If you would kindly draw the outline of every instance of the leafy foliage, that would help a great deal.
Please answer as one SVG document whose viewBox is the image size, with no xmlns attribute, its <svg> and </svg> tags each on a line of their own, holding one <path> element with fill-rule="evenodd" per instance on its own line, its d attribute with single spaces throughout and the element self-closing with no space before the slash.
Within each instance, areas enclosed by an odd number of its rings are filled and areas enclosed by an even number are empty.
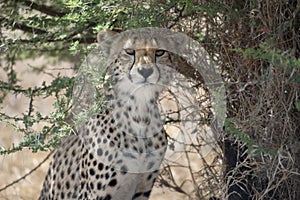
<svg viewBox="0 0 300 200">
<path fill-rule="evenodd" d="M 45 150 L 52 146 L 57 147 L 61 137 L 67 135 L 70 131 L 72 126 L 64 122 L 69 118 L 70 103 L 72 92 L 73 78 L 67 77 L 58 77 L 54 79 L 50 85 L 46 85 L 44 81 L 42 86 L 37 86 L 34 88 L 28 88 L 24 89 L 19 85 L 11 85 L 6 82 L 1 81 L 0 85 L 4 94 L 8 91 L 12 91 L 17 94 L 22 94 L 29 98 L 30 100 L 27 113 L 23 113 L 18 117 L 11 117 L 4 113 L 0 112 L 1 121 L 15 127 L 15 130 L 24 134 L 24 139 L 17 147 L 13 144 L 11 148 L 1 150 L 1 154 L 11 153 L 17 151 L 21 150 L 25 147 L 31 148 L 34 153 L 40 150 Z M 46 98 L 51 96 L 55 96 L 56 98 L 54 105 L 55 110 L 46 116 L 42 116 L 39 111 L 35 111 L 34 102 L 36 97 L 41 97 Z M 43 121 L 49 122 L 49 125 L 45 125 L 40 132 L 36 132 L 30 128 L 35 124 L 39 123 Z M 52 135 L 47 142 L 46 138 L 47 135 Z M 20 121 L 23 124 L 18 125 Z"/>
</svg>

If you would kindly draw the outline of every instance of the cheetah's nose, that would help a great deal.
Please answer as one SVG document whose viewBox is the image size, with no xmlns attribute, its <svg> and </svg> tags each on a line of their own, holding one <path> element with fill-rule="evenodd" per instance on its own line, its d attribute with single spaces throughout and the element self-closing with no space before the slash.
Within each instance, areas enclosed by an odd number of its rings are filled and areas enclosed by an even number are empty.
<svg viewBox="0 0 300 200">
<path fill-rule="evenodd" d="M 138 73 L 140 74 L 146 79 L 153 73 L 153 69 L 151 68 L 138 68 Z"/>
</svg>

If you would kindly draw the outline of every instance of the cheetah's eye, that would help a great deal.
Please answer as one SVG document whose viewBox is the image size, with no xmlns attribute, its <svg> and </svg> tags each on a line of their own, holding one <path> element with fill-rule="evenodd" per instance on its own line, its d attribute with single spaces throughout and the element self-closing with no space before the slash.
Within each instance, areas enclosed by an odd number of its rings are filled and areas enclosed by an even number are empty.
<svg viewBox="0 0 300 200">
<path fill-rule="evenodd" d="M 155 56 L 159 57 L 163 55 L 164 55 L 165 51 L 166 50 L 159 49 L 155 51 Z"/>
<path fill-rule="evenodd" d="M 135 50 L 130 48 L 126 48 L 128 49 L 125 49 L 125 51 L 127 54 L 133 56 L 131 55 L 135 55 Z"/>
</svg>

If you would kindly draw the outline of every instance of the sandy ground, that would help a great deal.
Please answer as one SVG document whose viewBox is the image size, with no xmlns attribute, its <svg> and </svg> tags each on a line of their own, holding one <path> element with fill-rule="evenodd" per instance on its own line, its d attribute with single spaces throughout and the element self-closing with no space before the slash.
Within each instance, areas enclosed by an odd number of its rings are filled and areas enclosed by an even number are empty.
<svg viewBox="0 0 300 200">
<path fill-rule="evenodd" d="M 30 175 L 14 184 L 6 189 L 1 191 L 1 189 L 23 176 L 42 162 L 49 152 L 32 153 L 29 149 L 24 149 L 23 151 L 4 156 L 0 155 L 0 199 L 24 199 L 26 200 L 37 199 L 50 161 L 49 159 Z M 15 68 L 22 79 L 20 84 L 25 87 L 39 85 L 44 81 L 49 84 L 53 78 L 49 75 L 45 74 L 39 75 L 32 74 L 32 68 L 29 66 L 40 66 L 45 65 L 49 66 L 49 61 L 43 58 L 39 58 L 34 60 L 26 60 L 17 63 Z M 0 111 L 13 116 L 26 111 L 28 100 L 25 96 L 9 94 L 5 100 L 3 109 Z M 18 144 L 22 138 L 21 134 L 16 132 L 13 127 L 9 126 L 3 122 L 0 122 L 0 148 L 7 148 L 12 144 Z M 174 177 L 186 192 L 193 193 L 194 188 L 188 168 L 173 168 Z M 160 199 L 160 200 L 167 199 L 177 200 L 190 199 L 184 195 L 167 188 L 155 187 L 151 196 L 151 200 Z M 62 75 L 71 76 L 71 70 L 67 70 L 71 67 L 71 63 L 51 63 L 50 72 L 55 74 L 60 72 Z M 45 114 L 51 112 L 53 99 L 40 99 L 35 105 L 36 109 Z M 199 159 L 193 159 L 191 165 L 192 165 L 199 170 L 202 166 L 202 161 Z M 211 163 L 215 158 L 215 153 L 209 153 L 206 158 L 207 163 Z M 0 72 L 0 79 L 5 80 L 2 72 Z M 188 162 L 181 158 L 180 163 L 186 163 Z"/>
</svg>

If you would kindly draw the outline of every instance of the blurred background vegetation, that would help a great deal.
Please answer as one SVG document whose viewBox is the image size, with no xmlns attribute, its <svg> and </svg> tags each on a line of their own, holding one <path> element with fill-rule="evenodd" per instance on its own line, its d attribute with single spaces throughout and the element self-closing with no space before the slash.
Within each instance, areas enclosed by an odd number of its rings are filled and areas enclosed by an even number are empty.
<svg viewBox="0 0 300 200">
<path fill-rule="evenodd" d="M 0 122 L 2 126 L 10 126 L 23 137 L 20 142 L 7 145 L 0 141 L 1 155 L 5 155 L 26 149 L 34 152 L 45 151 L 56 148 L 61 138 L 69 134 L 73 125 L 66 123 L 70 117 L 73 77 L 72 72 L 76 72 L 82 59 L 93 48 L 97 31 L 108 29 L 120 32 L 130 29 L 145 27 L 162 27 L 185 33 L 201 43 L 220 67 L 227 94 L 227 117 L 223 132 L 218 140 L 222 152 L 217 157 L 222 160 L 221 175 L 216 187 L 209 186 L 203 187 L 203 182 L 196 182 L 192 194 L 187 194 L 172 180 L 160 178 L 158 186 L 173 188 L 174 192 L 182 193 L 191 199 L 207 199 L 215 195 L 223 199 L 300 199 L 300 97 L 300 2 L 296 0 L 180 0 L 121 1 L 109 0 L 105 1 L 95 0 L 58 0 L 52 1 L 32 0 L 0 0 L 0 62 L 1 66 L 0 83 Z M 28 64 L 24 67 L 33 75 L 29 78 L 40 79 L 44 73 L 52 77 L 51 81 L 40 80 L 39 84 L 27 86 L 21 82 L 29 76 L 18 72 L 16 63 L 28 59 L 36 59 L 42 57 L 49 61 L 39 66 Z M 21 95 L 27 99 L 21 102 L 25 108 L 22 112 L 11 115 L 5 109 L 8 95 Z M 39 110 L 36 105 L 39 99 L 53 99 L 51 111 L 46 114 Z M 67 75 L 52 69 L 61 60 L 72 64 L 67 70 L 72 71 Z M 195 179 L 203 173 L 210 171 L 211 166 L 206 166 L 204 172 L 192 174 Z M 7 188 L 3 186 L 0 192 Z M 0 135 L 6 135 L 4 131 Z"/>
</svg>

